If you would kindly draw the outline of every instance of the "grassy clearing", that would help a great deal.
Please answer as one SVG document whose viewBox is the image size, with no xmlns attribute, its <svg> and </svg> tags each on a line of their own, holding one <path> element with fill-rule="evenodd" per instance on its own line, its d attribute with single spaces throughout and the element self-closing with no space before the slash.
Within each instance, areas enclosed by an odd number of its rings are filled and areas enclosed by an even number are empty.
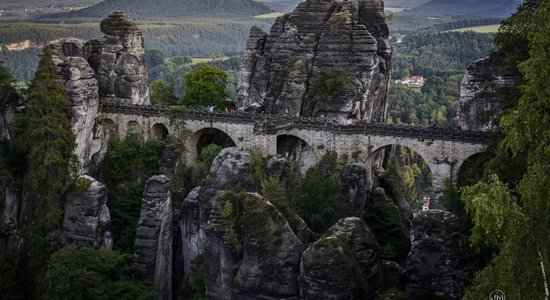
<svg viewBox="0 0 550 300">
<path fill-rule="evenodd" d="M 254 16 L 254 18 L 259 19 L 273 19 L 281 16 L 285 14 L 283 13 L 277 12 L 274 12 L 270 13 Z"/>
<path fill-rule="evenodd" d="M 461 28 L 450 30 L 451 31 L 459 32 L 472 31 L 479 33 L 496 33 L 498 30 L 500 26 L 500 24 L 494 24 L 492 25 L 488 25 L 471 27 Z"/>
<path fill-rule="evenodd" d="M 397 13 L 404 11 L 404 8 L 402 7 L 385 7 L 385 9 L 384 10 L 388 12 Z"/>
</svg>

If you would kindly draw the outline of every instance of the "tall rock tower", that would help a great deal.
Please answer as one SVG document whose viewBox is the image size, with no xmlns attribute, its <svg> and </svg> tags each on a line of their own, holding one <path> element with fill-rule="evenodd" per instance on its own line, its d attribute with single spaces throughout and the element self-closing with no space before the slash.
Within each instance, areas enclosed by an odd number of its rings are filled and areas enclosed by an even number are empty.
<svg viewBox="0 0 550 300">
<path fill-rule="evenodd" d="M 150 104 L 148 82 L 147 70 L 145 62 L 145 50 L 142 35 L 137 26 L 128 16 L 126 13 L 117 11 L 113 13 L 102 21 L 100 25 L 101 31 L 106 35 L 103 39 L 91 41 L 92 47 L 92 52 L 89 60 L 92 67 L 96 73 L 99 85 L 99 95 L 101 100 L 111 100 L 127 104 Z"/>
<path fill-rule="evenodd" d="M 270 113 L 309 116 L 323 116 L 340 119 L 356 119 L 371 122 L 384 122 L 386 117 L 388 83 L 390 78 L 392 49 L 388 38 L 389 32 L 384 13 L 384 4 L 382 0 L 352 0 L 343 2 L 332 0 L 306 0 L 298 5 L 294 11 L 278 18 L 268 34 L 256 27 L 252 28 L 241 66 L 238 90 L 241 107 Z"/>
</svg>

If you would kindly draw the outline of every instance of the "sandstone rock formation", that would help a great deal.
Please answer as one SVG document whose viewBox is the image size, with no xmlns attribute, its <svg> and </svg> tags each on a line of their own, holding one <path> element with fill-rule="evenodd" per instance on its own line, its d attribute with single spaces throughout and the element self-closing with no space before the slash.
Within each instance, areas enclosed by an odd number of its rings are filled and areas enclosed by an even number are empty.
<svg viewBox="0 0 550 300">
<path fill-rule="evenodd" d="M 405 290 L 414 293 L 435 295 L 449 299 L 461 299 L 464 286 L 469 274 L 467 267 L 465 243 L 460 232 L 459 220 L 456 216 L 448 212 L 440 210 L 421 211 L 413 221 L 411 231 L 411 239 L 412 245 L 405 268 Z"/>
<path fill-rule="evenodd" d="M 278 18 L 268 34 L 256 27 L 252 28 L 242 62 L 238 90 L 241 106 L 260 110 L 270 113 L 287 113 L 291 115 L 316 116 L 359 119 L 371 122 L 381 122 L 385 120 L 387 102 L 386 98 L 391 69 L 392 48 L 388 39 L 388 27 L 385 21 L 383 0 L 356 0 L 343 2 L 332 0 L 306 0 L 298 5 L 294 11 Z"/>
<path fill-rule="evenodd" d="M 165 300 L 172 299 L 172 228 L 171 228 L 173 212 L 170 194 L 170 179 L 162 174 L 149 179 L 145 187 L 142 200 L 142 207 L 138 224 L 134 249 L 135 253 L 135 261 L 145 266 L 145 276 L 152 280 L 159 289 L 156 298 Z"/>
<path fill-rule="evenodd" d="M 493 57 L 489 57 L 472 62 L 468 67 L 467 71 L 462 81 L 461 88 L 461 93 L 459 103 L 458 116 L 459 124 L 462 129 L 481 130 L 490 130 L 494 128 L 494 122 L 495 118 L 501 111 L 502 95 L 513 87 L 518 78 L 507 74 L 500 70 L 502 66 L 500 59 Z"/>
<path fill-rule="evenodd" d="M 94 173 L 94 169 L 100 162 L 106 150 L 105 134 L 101 133 L 101 124 L 96 124 L 96 120 L 99 104 L 104 101 L 116 101 L 127 104 L 150 104 L 147 71 L 145 63 L 145 52 L 141 33 L 134 22 L 124 12 L 115 12 L 101 22 L 100 26 L 102 31 L 106 35 L 103 39 L 88 41 L 72 38 L 64 38 L 53 41 L 48 44 L 48 48 L 54 52 L 54 61 L 65 81 L 65 85 L 70 97 L 72 108 L 71 120 L 76 137 L 76 145 L 75 152 L 82 166 L 81 174 L 87 174 Z"/>
<path fill-rule="evenodd" d="M 340 221 L 332 227 L 328 231 L 322 238 L 310 246 L 302 255 L 301 268 L 303 279 L 300 289 L 303 299 L 375 299 L 382 284 L 382 270 L 380 260 L 380 249 L 376 240 L 367 225 L 360 218 L 347 218 Z"/>
<path fill-rule="evenodd" d="M 19 103 L 19 97 L 12 88 L 0 86 L 0 140 L 6 140 L 10 138 L 9 129 L 9 125 L 13 118 Z"/>
<path fill-rule="evenodd" d="M 229 192 L 220 196 L 214 203 L 206 231 L 207 240 L 206 253 L 206 287 L 208 299 L 278 299 L 298 296 L 298 281 L 300 256 L 304 247 L 280 212 L 269 202 L 257 194 L 249 193 L 235 193 Z"/>
<path fill-rule="evenodd" d="M 99 105 L 98 84 L 93 70 L 86 59 L 89 57 L 91 49 L 90 43 L 85 41 L 73 38 L 67 38 L 54 41 L 49 43 L 49 48 L 54 51 L 53 59 L 65 81 L 64 83 L 69 95 L 71 103 L 71 121 L 76 137 L 75 153 L 80 162 L 83 174 L 87 174 L 90 166 L 93 149 L 94 128 Z"/>
<path fill-rule="evenodd" d="M 99 95 L 102 100 L 112 100 L 128 104 L 150 104 L 147 71 L 145 61 L 145 50 L 142 35 L 135 23 L 123 12 L 115 12 L 101 22 L 100 27 L 102 32 L 107 35 L 103 39 L 91 41 L 92 51 L 90 58 L 90 63 L 96 72 L 99 85 Z"/>
<path fill-rule="evenodd" d="M 88 186 L 83 193 L 70 202 L 66 202 L 62 234 L 61 238 L 63 245 L 74 244 L 84 247 L 100 247 L 112 249 L 113 241 L 110 226 L 111 219 L 109 210 L 107 206 L 107 188 L 102 184 L 93 178 L 88 176 L 81 176 L 78 180 L 80 184 L 84 184 Z"/>
</svg>

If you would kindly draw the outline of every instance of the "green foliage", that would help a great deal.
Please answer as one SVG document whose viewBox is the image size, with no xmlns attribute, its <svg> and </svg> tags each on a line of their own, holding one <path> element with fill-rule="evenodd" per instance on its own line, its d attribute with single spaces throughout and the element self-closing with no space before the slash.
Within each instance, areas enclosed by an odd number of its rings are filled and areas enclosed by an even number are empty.
<svg viewBox="0 0 550 300">
<path fill-rule="evenodd" d="M 340 70 L 334 70 L 330 72 L 321 72 L 319 76 L 316 80 L 314 84 L 312 89 L 307 93 L 306 99 L 310 102 L 314 102 L 320 99 L 328 99 L 339 96 L 343 90 L 345 86 L 349 81 L 350 77 L 344 71 Z"/>
<path fill-rule="evenodd" d="M 5 249 L 0 249 L 0 294 L 2 295 L 2 299 L 10 300 L 14 300 L 23 299 L 23 287 L 22 280 L 19 268 L 19 254 L 14 252 L 8 251 Z"/>
<path fill-rule="evenodd" d="M 205 278 L 205 257 L 203 253 L 197 257 L 197 267 L 188 275 L 184 277 L 180 291 L 180 295 L 183 299 L 204 300 L 206 299 Z"/>
<path fill-rule="evenodd" d="M 406 198 L 408 194 L 408 190 L 407 185 L 405 181 L 402 164 L 394 157 L 390 161 L 389 165 L 384 173 L 380 179 L 380 184 L 384 189 L 389 197 L 395 201 Z"/>
<path fill-rule="evenodd" d="M 151 282 L 135 277 L 141 268 L 133 262 L 133 256 L 129 254 L 120 254 L 115 251 L 103 249 L 76 248 L 75 246 L 67 246 L 52 255 L 48 263 L 48 268 L 45 279 L 48 287 L 44 299 L 153 299 L 155 295 L 155 288 Z"/>
<path fill-rule="evenodd" d="M 219 154 L 222 149 L 219 145 L 211 144 L 206 147 L 202 149 L 199 159 L 197 163 L 194 168 L 192 178 L 193 176 L 193 182 L 198 183 L 207 176 L 211 165 L 216 156 Z"/>
<path fill-rule="evenodd" d="M 152 176 L 160 173 L 160 167 L 159 160 L 163 149 L 163 145 L 151 139 L 146 143 L 141 142 L 136 135 L 127 135 L 125 141 L 114 140 L 110 149 L 107 153 L 101 169 L 102 170 L 101 177 L 108 188 L 109 192 L 109 201 L 108 205 L 110 209 L 114 235 L 114 249 L 132 254 L 135 237 L 136 228 L 141 209 L 141 201 L 144 188 L 146 181 Z"/>
<path fill-rule="evenodd" d="M 550 110 L 550 90 L 546 82 L 550 76 L 549 54 L 550 38 L 547 33 L 550 29 L 550 5 L 549 1 L 530 0 L 523 3 L 520 10 L 505 23 L 498 37 L 498 41 L 501 48 L 499 53 L 507 56 L 509 70 L 513 72 L 514 63 L 523 78 L 520 97 L 510 103 L 503 115 L 500 124 L 505 135 L 496 149 L 497 154 L 488 165 L 502 167 L 489 169 L 482 181 L 471 187 L 464 188 L 462 195 L 467 211 L 473 218 L 472 243 L 477 244 L 483 241 L 492 244 L 498 249 L 498 253 L 488 266 L 476 275 L 475 281 L 465 294 L 465 299 L 476 299 L 496 288 L 503 290 L 509 298 L 540 299 L 548 297 L 548 267 L 550 263 L 550 240 L 546 237 L 550 236 L 550 189 L 550 150 L 548 146 L 550 139 L 550 120 L 547 115 Z M 516 159 L 524 163 L 526 168 L 515 169 L 505 163 Z M 520 41 L 527 42 L 519 47 L 527 47 L 527 55 L 518 52 L 511 46 Z"/>
<path fill-rule="evenodd" d="M 403 70 L 408 69 L 412 75 L 420 75 L 427 77 L 434 75 L 445 75 L 458 74 L 462 75 L 467 66 L 473 61 L 486 56 L 494 49 L 494 34 L 486 34 L 471 32 L 426 32 L 407 35 L 399 45 L 392 59 L 393 75 L 395 80 L 400 76 Z"/>
<path fill-rule="evenodd" d="M 165 81 L 161 80 L 156 80 L 151 83 L 150 87 L 151 91 L 151 102 L 153 105 L 170 106 L 177 105 L 179 104 L 179 100 L 175 93 L 175 81 L 171 80 L 168 86 Z"/>
<path fill-rule="evenodd" d="M 226 89 L 228 78 L 226 73 L 221 69 L 205 64 L 200 64 L 198 67 L 185 74 L 184 81 L 185 88 L 183 97 L 184 99 L 184 104 L 188 106 L 213 106 L 218 109 L 226 107 L 226 102 L 225 100 L 227 96 Z"/>
<path fill-rule="evenodd" d="M 458 100 L 460 96 L 460 86 L 463 74 L 459 75 L 445 76 L 433 75 L 427 78 L 422 89 L 410 88 L 404 85 L 395 84 L 390 86 L 389 95 L 388 118 L 392 124 L 406 124 L 427 126 L 431 124 L 456 126 L 458 122 L 456 117 L 458 108 Z"/>
<path fill-rule="evenodd" d="M 270 176 L 261 182 L 261 194 L 279 209 L 287 208 L 289 205 L 286 194 L 286 190 L 282 183 L 279 179 L 275 177 Z"/>
<path fill-rule="evenodd" d="M 296 182 L 292 192 L 290 202 L 293 209 L 309 226 L 314 232 L 324 232 L 341 218 L 347 203 L 342 190 L 342 183 L 338 173 L 337 157 L 335 153 L 331 153 L 323 157 L 319 163 L 307 171 L 304 177 Z"/>
<path fill-rule="evenodd" d="M 70 121 L 70 100 L 64 86 L 60 82 L 61 78 L 57 74 L 57 70 L 52 60 L 52 55 L 49 50 L 44 49 L 36 74 L 29 88 L 27 108 L 28 124 L 25 136 L 29 143 L 29 155 L 30 183 L 40 200 L 38 209 L 45 212 L 46 226 L 58 226 L 62 216 L 62 197 L 74 180 L 78 162 L 73 152 L 75 144 L 75 136 Z"/>
</svg>

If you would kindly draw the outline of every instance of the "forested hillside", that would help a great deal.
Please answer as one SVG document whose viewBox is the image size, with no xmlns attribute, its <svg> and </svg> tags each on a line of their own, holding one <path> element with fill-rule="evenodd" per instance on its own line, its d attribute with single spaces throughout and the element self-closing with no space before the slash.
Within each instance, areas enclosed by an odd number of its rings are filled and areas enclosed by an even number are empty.
<svg viewBox="0 0 550 300">
<path fill-rule="evenodd" d="M 144 22 L 137 24 L 143 32 L 146 50 L 160 50 L 165 56 L 206 57 L 223 55 L 236 55 L 243 52 L 251 26 L 256 25 L 265 28 L 269 26 L 267 22 L 257 19 L 236 20 L 232 19 L 187 19 L 179 21 L 155 22 Z M 14 23 L 10 24 L 0 24 L 0 57 L 11 70 L 18 80 L 30 80 L 36 68 L 40 46 L 49 41 L 64 37 L 75 37 L 87 40 L 101 36 L 98 23 L 72 24 L 49 24 Z M 7 51 L 6 45 L 19 42 L 29 40 L 32 48 L 20 51 Z"/>
<path fill-rule="evenodd" d="M 160 20 L 186 17 L 250 17 L 271 12 L 271 9 L 262 3 L 251 0 L 136 0 L 113 0 L 109 1 L 104 1 L 93 6 L 80 10 L 45 16 L 40 19 L 44 21 L 50 20 L 55 21 L 60 19 L 64 20 L 74 18 L 101 19 L 108 15 L 112 12 L 121 10 L 126 12 L 136 20 Z"/>
<path fill-rule="evenodd" d="M 407 11 L 408 14 L 427 16 L 436 16 L 440 17 L 451 16 L 473 16 L 496 17 L 507 17 L 516 11 L 517 6 L 523 1 L 519 0 L 486 0 L 482 1 L 476 0 L 432 0 L 432 1 L 416 7 Z"/>
<path fill-rule="evenodd" d="M 494 48 L 494 34 L 483 34 L 472 32 L 430 32 L 409 35 L 404 38 L 402 43 L 395 45 L 395 52 L 393 60 L 393 78 L 396 79 L 412 75 L 425 76 L 425 85 L 421 88 L 412 88 L 399 84 L 390 84 L 388 115 L 388 122 L 400 124 L 410 124 L 427 126 L 431 124 L 457 126 L 457 112 L 461 81 L 467 66 L 473 61 L 487 56 Z"/>
</svg>

